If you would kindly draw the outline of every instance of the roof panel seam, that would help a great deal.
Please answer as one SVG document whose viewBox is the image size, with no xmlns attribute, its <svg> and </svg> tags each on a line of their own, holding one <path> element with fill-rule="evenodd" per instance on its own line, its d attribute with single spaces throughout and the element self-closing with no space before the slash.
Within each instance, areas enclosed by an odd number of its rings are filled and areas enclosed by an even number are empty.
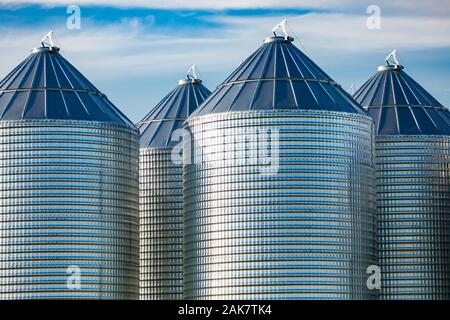
<svg viewBox="0 0 450 320">
<path fill-rule="evenodd" d="M 294 87 L 293 82 L 291 78 L 291 74 L 289 68 L 287 67 L 288 65 L 285 53 L 284 50 L 285 52 L 284 46 L 281 46 L 281 51 L 286 68 L 286 71 L 289 78 L 289 82 L 290 86 L 291 87 L 292 95 L 294 98 L 294 102 L 297 107 L 299 106 L 298 101 L 296 96 Z"/>
<path fill-rule="evenodd" d="M 55 78 L 60 89 L 60 90 L 58 90 L 62 98 L 66 112 L 68 118 L 70 118 L 70 114 L 68 106 L 64 96 L 61 90 L 62 89 L 61 86 L 60 80 L 59 80 L 53 60 L 53 56 L 49 56 L 49 60 L 51 63 L 52 68 L 54 72 Z M 48 91 L 48 88 L 47 89 Z"/>
</svg>

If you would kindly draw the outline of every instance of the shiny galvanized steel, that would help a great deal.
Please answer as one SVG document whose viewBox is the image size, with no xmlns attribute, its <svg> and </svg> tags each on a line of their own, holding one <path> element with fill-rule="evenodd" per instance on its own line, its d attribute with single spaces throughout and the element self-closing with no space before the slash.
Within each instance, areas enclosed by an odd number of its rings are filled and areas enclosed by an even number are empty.
<svg viewBox="0 0 450 320">
<path fill-rule="evenodd" d="M 183 193 L 182 166 L 173 163 L 170 149 L 165 150 L 148 148 L 140 150 L 140 289 L 140 300 L 173 300 L 182 298 L 183 280 Z"/>
<path fill-rule="evenodd" d="M 378 229 L 380 248 L 380 264 L 382 271 L 381 299 L 450 299 L 450 136 L 381 136 L 376 139 L 377 151 L 378 205 Z"/>
<path fill-rule="evenodd" d="M 297 48 L 292 44 L 293 38 L 273 37 L 266 40 L 260 49 L 253 54 L 187 119 L 184 152 L 186 162 L 184 168 L 185 237 L 184 297 L 190 299 L 368 299 L 377 295 L 366 287 L 367 267 L 376 263 L 375 186 L 373 160 L 373 122 L 347 93 Z"/>
<path fill-rule="evenodd" d="M 138 297 L 138 159 L 139 137 L 136 128 L 118 109 L 66 60 L 61 56 L 57 48 L 42 47 L 33 50 L 31 55 L 0 82 L 0 299 L 134 299 Z"/>
<path fill-rule="evenodd" d="M 0 121 L 0 283 L 0 299 L 38 299 L 42 298 L 95 299 L 137 299 L 138 283 L 138 187 L 137 183 L 138 153 L 138 138 L 137 133 L 121 126 L 104 123 L 77 121 L 40 120 L 36 121 Z M 80 286 L 77 287 L 76 276 L 80 271 Z"/>
<path fill-rule="evenodd" d="M 185 268 L 184 297 L 188 299 L 371 299 L 377 294 L 366 287 L 366 267 L 376 264 L 375 203 L 372 133 L 372 120 L 363 116 L 327 112 L 298 110 L 294 111 L 264 111 L 240 113 L 226 113 L 188 119 L 187 123 L 192 135 L 192 165 L 185 165 Z M 183 152 L 191 151 L 188 144 Z"/>
<path fill-rule="evenodd" d="M 378 221 L 379 253 L 382 276 L 381 299 L 450 299 L 450 111 L 444 107 L 414 80 L 405 73 L 403 65 L 388 65 L 377 68 L 377 73 L 362 86 L 354 96 L 368 110 L 368 114 L 374 118 L 377 127 L 376 150 L 377 185 L 378 189 Z"/>
<path fill-rule="evenodd" d="M 176 163 L 171 154 L 173 148 L 180 145 L 181 131 L 177 137 L 172 137 L 173 133 L 182 128 L 182 124 L 185 120 L 204 100 L 211 93 L 199 79 L 186 79 L 178 81 L 178 86 L 167 95 L 138 125 L 141 135 L 140 164 L 140 290 L 140 300 L 173 300 L 182 298 L 183 278 L 183 189 L 182 166 L 181 162 Z M 178 152 L 182 153 L 182 148 L 178 147 Z"/>
</svg>

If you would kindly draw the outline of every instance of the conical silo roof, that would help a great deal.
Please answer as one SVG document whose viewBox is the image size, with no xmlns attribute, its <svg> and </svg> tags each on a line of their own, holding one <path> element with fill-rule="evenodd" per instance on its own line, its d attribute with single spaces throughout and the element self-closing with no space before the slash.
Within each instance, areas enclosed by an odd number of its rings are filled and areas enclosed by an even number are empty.
<svg viewBox="0 0 450 320">
<path fill-rule="evenodd" d="M 265 39 L 264 44 L 245 60 L 211 95 L 191 116 L 199 116 L 214 113 L 241 111 L 306 109 L 364 114 L 364 112 L 354 99 L 309 58 L 293 44 L 293 38 L 287 37 L 274 36 Z"/>
<path fill-rule="evenodd" d="M 186 119 L 211 93 L 202 83 L 202 80 L 188 78 L 183 80 L 178 81 L 178 85 L 153 108 L 137 125 L 141 135 L 140 148 L 168 148 L 174 146 L 177 142 L 171 141 L 172 133 L 176 130 L 182 128 L 183 123 Z"/>
<path fill-rule="evenodd" d="M 29 56 L 8 74 L 0 83 L 0 120 L 80 120 L 109 122 L 129 126 L 133 126 L 132 122 L 124 115 L 85 77 L 61 55 L 58 47 L 48 47 L 43 45 L 42 47 L 34 48 Z"/>
<path fill-rule="evenodd" d="M 387 60 L 386 65 L 378 67 L 376 72 L 354 95 L 355 99 L 365 108 L 367 108 L 369 115 L 376 121 L 376 131 L 378 135 L 450 135 L 450 112 L 434 98 L 420 85 L 404 71 L 404 67 L 399 64 L 390 64 Z"/>
</svg>

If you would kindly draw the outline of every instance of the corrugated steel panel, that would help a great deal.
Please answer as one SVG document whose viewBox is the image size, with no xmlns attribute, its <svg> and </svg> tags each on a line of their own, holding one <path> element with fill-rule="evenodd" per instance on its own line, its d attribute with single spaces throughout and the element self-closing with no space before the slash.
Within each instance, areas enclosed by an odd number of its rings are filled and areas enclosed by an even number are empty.
<svg viewBox="0 0 450 320">
<path fill-rule="evenodd" d="M 382 280 L 381 299 L 441 299 L 450 300 L 450 136 L 390 136 L 379 136 L 377 140 L 378 211 L 378 229 L 380 248 L 379 254 L 382 271 Z"/>
<path fill-rule="evenodd" d="M 354 96 L 368 110 L 368 114 L 374 118 L 377 127 L 376 156 L 378 199 L 378 229 L 380 262 L 382 275 L 381 299 L 450 299 L 450 226 L 448 214 L 450 210 L 450 144 L 450 112 L 404 72 L 403 65 L 386 65 L 378 68 L 377 73 L 362 86 Z"/>
<path fill-rule="evenodd" d="M 186 134 L 184 152 L 186 159 L 194 156 L 193 163 L 184 163 L 185 242 L 184 297 L 188 299 L 368 299 L 377 295 L 366 287 L 366 268 L 377 262 L 375 212 L 375 199 L 373 122 L 350 96 L 297 48 L 292 43 L 293 38 L 273 37 L 265 40 L 264 45 L 251 56 L 187 119 L 185 127 L 191 134 Z"/>
<path fill-rule="evenodd" d="M 38 120 L 34 121 L 0 121 L 0 299 L 136 299 L 138 291 L 138 150 L 138 133 L 125 127 L 106 123 L 79 121 Z M 74 266 L 80 269 L 80 289 L 71 287 L 70 271 Z"/>
<path fill-rule="evenodd" d="M 182 128 L 183 122 L 204 100 L 211 93 L 199 79 L 187 79 L 179 81 L 178 86 L 167 95 L 138 125 L 141 135 L 140 166 L 140 300 L 173 300 L 182 298 L 183 282 L 183 188 L 182 165 L 173 161 L 171 156 L 172 148 L 181 142 L 176 139 L 172 140 L 172 136 L 175 131 Z"/>
<path fill-rule="evenodd" d="M 138 299 L 139 244 L 138 239 L 138 165 L 139 135 L 133 124 L 77 70 L 59 54 L 59 49 L 54 47 L 42 47 L 33 50 L 31 55 L 0 82 L 0 299 Z"/>
<path fill-rule="evenodd" d="M 187 143 L 184 152 L 193 154 L 193 163 L 184 166 L 185 204 L 185 267 L 184 298 L 189 299 L 367 299 L 376 297 L 377 292 L 368 290 L 366 286 L 366 268 L 377 263 L 375 219 L 375 188 L 373 160 L 372 121 L 364 116 L 331 112 L 300 110 L 286 111 L 266 111 L 216 114 L 188 119 L 187 124 L 192 136 L 192 151 Z M 278 133 L 278 151 L 274 151 L 271 133 Z M 279 162 L 273 174 L 266 174 L 271 164 L 271 157 L 274 162 Z"/>
<path fill-rule="evenodd" d="M 174 164 L 171 158 L 171 150 L 152 149 L 148 148 L 140 150 L 140 300 L 173 300 L 182 298 L 183 278 L 183 189 L 182 166 Z"/>
</svg>

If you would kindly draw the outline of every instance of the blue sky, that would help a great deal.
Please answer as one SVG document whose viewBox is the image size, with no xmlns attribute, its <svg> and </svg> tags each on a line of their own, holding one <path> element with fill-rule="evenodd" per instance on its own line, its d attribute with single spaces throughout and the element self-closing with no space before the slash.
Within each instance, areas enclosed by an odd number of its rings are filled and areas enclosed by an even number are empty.
<svg viewBox="0 0 450 320">
<path fill-rule="evenodd" d="M 226 1 L 210 0 L 127 0 L 83 0 L 76 2 L 60 0 L 0 0 L 0 78 L 27 56 L 31 48 L 39 45 L 41 37 L 50 30 L 54 30 L 58 44 L 66 57 L 136 123 L 184 76 L 187 69 L 193 64 L 198 64 L 204 84 L 212 90 L 236 68 L 238 64 L 260 46 L 265 36 L 269 36 L 274 25 L 287 17 L 296 39 L 294 43 L 303 50 L 333 78 L 346 88 L 353 84 L 358 87 L 375 72 L 376 66 L 382 64 L 386 55 L 395 48 L 399 49 L 401 63 L 406 66 L 406 71 L 446 106 L 450 106 L 450 0 L 433 0 L 434 6 L 413 0 L 379 1 L 321 0 L 230 0 Z M 81 12 L 81 29 L 69 30 L 65 24 L 69 15 L 66 11 L 69 4 L 79 5 Z M 375 3 L 381 10 L 381 29 L 369 29 L 366 24 L 368 18 L 367 7 Z"/>
</svg>

